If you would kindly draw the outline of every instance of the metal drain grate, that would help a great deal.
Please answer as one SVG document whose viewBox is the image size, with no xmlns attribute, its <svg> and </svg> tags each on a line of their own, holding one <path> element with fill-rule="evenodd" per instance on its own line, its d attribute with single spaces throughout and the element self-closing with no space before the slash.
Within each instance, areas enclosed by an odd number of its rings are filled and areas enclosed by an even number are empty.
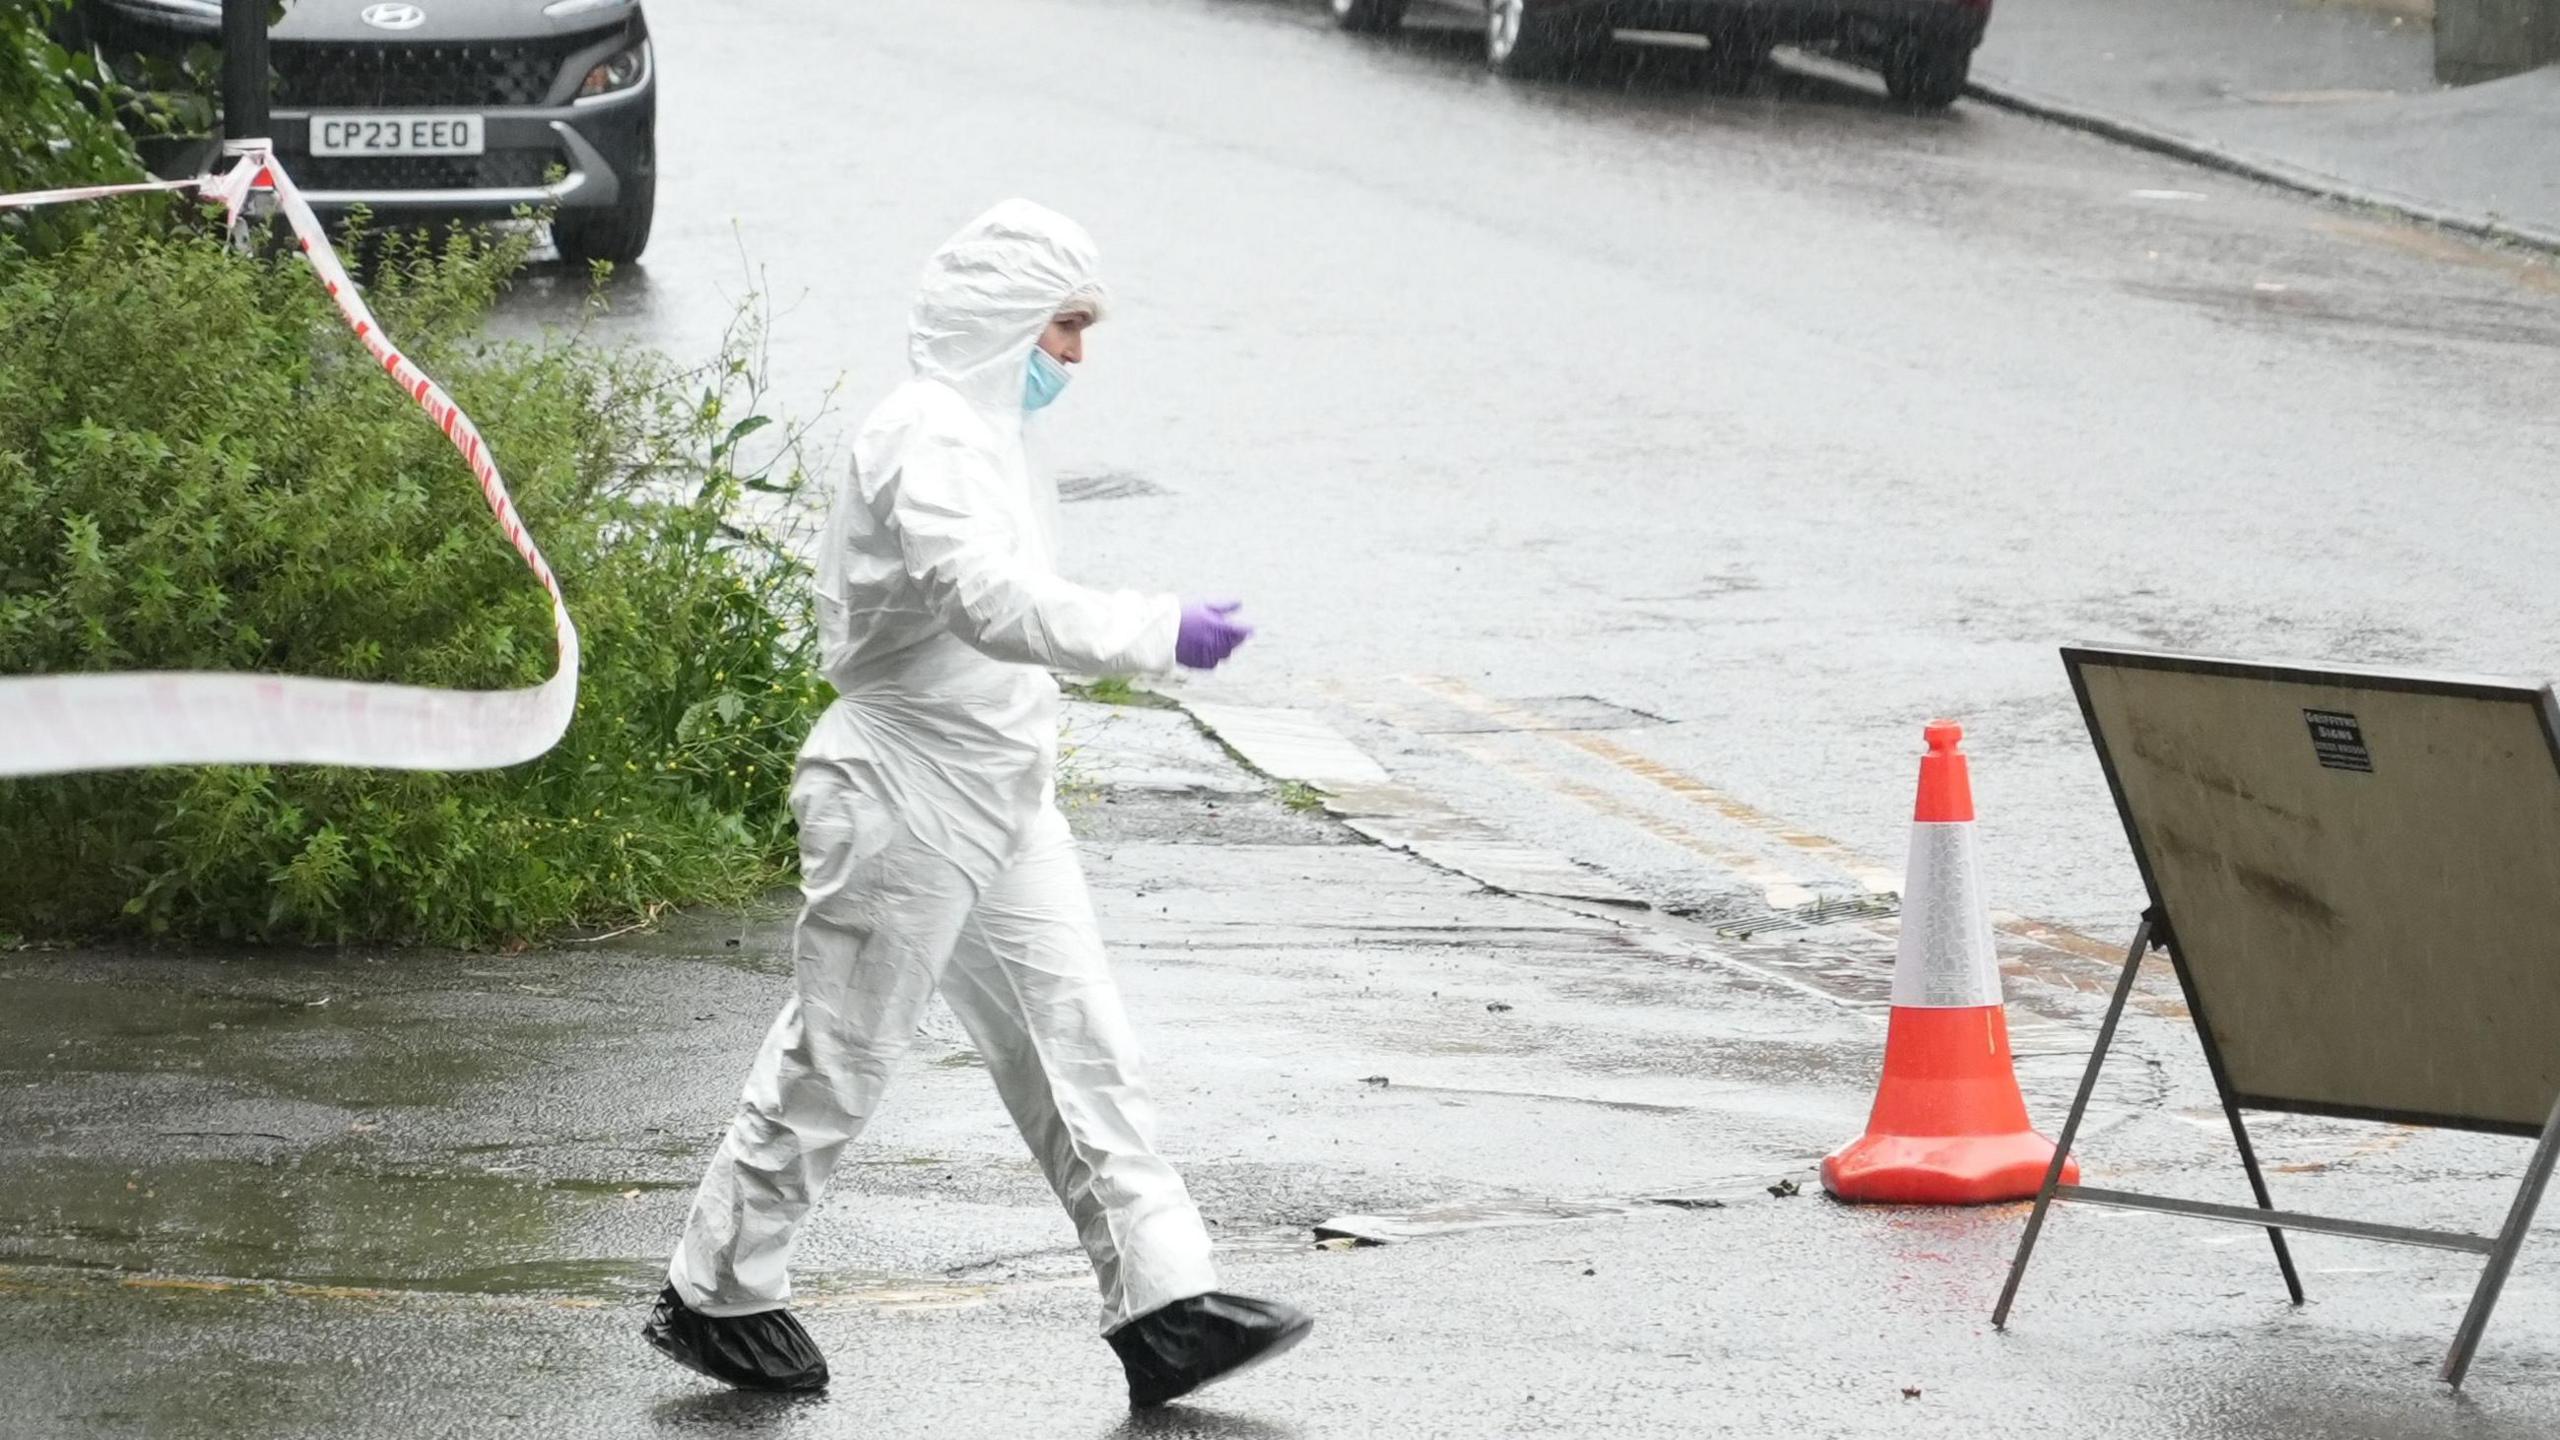
<svg viewBox="0 0 2560 1440">
<path fill-rule="evenodd" d="M 1060 502 L 1067 503 L 1160 496 L 1167 493 L 1163 488 L 1141 476 L 1129 472 L 1110 471 L 1093 474 L 1062 477 L 1056 482 Z"/>
</svg>

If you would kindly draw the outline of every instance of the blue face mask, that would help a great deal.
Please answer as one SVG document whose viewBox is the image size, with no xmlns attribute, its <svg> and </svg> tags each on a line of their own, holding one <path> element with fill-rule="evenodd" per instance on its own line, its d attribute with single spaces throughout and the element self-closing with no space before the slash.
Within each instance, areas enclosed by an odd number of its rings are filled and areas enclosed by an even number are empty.
<svg viewBox="0 0 2560 1440">
<path fill-rule="evenodd" d="M 1030 355 L 1025 381 L 1024 404 L 1026 411 L 1037 411 L 1055 401 L 1066 387 L 1071 377 L 1068 370 L 1042 349 L 1035 347 Z"/>
</svg>

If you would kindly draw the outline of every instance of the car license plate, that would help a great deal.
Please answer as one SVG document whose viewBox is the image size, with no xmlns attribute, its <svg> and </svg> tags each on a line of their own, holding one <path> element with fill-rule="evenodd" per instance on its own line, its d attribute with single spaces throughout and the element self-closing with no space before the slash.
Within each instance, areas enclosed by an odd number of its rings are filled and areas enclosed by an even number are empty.
<svg viewBox="0 0 2560 1440">
<path fill-rule="evenodd" d="M 310 153 L 325 156 L 372 155 L 478 156 L 484 152 L 484 117 L 472 114 L 313 115 L 310 121 Z"/>
</svg>

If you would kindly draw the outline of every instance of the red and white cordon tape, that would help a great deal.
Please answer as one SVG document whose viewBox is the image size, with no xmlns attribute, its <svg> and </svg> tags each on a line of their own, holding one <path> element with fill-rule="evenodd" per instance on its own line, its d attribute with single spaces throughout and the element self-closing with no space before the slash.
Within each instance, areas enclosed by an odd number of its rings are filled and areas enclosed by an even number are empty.
<svg viewBox="0 0 2560 1440">
<path fill-rule="evenodd" d="M 507 691 L 467 691 L 242 672 L 113 672 L 0 677 L 0 776 L 157 766 L 232 763 L 304 763 L 423 770 L 493 769 L 535 758 L 554 746 L 575 713 L 580 643 L 556 579 L 521 520 L 482 435 L 446 392 L 385 337 L 307 202 L 262 141 L 233 143 L 237 163 L 220 177 L 0 195 L 0 209 L 192 187 L 223 203 L 235 219 L 253 191 L 271 189 L 308 262 L 367 351 L 444 432 L 476 476 L 491 514 L 551 600 L 557 656 L 554 674 L 536 687 Z"/>
</svg>

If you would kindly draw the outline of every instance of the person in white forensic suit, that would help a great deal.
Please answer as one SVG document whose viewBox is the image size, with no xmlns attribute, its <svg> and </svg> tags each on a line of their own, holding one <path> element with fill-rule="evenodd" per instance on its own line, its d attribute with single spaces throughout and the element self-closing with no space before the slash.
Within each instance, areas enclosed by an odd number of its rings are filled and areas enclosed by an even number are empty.
<svg viewBox="0 0 2560 1440">
<path fill-rule="evenodd" d="M 1218 1292 L 1205 1224 L 1178 1174 L 1154 1151 L 1152 1103 L 1054 786 L 1060 696 L 1051 672 L 1144 676 L 1219 665 L 1252 633 L 1233 603 L 1089 588 L 1057 573 L 1054 487 L 1025 456 L 1025 418 L 1060 395 L 1105 304 L 1094 244 L 1076 223 L 1027 201 L 1009 200 L 966 225 L 929 260 L 911 316 L 911 376 L 868 417 L 831 507 L 817 573 L 824 671 L 838 693 L 801 750 L 790 798 L 798 822 L 803 904 L 794 933 L 795 986 L 751 1067 L 738 1111 L 701 1184 L 644 1338 L 683 1365 L 738 1387 L 808 1391 L 828 1383 L 825 1359 L 789 1309 L 792 1241 L 840 1156 L 872 1116 L 933 995 L 941 993 L 973 1040 L 1010 1114 L 1070 1216 L 1101 1288 L 1103 1333 L 1123 1363 L 1134 1407 L 1154 1406 L 1287 1350 L 1313 1323 L 1291 1307 Z"/>
</svg>

